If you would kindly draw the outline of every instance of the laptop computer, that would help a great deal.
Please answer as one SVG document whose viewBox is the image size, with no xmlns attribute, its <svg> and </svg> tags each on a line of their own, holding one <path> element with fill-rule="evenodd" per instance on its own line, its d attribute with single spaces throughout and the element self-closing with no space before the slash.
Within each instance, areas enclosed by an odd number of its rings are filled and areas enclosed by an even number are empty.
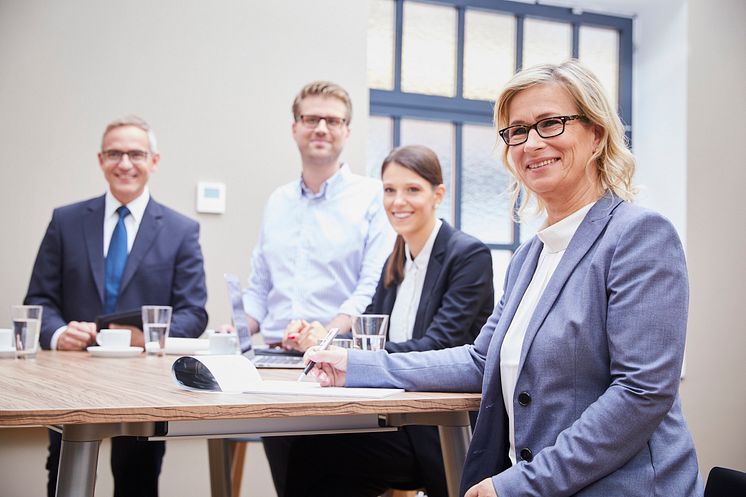
<svg viewBox="0 0 746 497">
<path fill-rule="evenodd" d="M 257 368 L 287 368 L 300 369 L 304 368 L 302 352 L 288 351 L 278 347 L 274 348 L 253 347 L 247 319 L 243 304 L 241 283 L 237 275 L 227 273 L 224 275 L 231 304 L 232 320 L 237 333 L 242 354 L 251 360 Z"/>
</svg>

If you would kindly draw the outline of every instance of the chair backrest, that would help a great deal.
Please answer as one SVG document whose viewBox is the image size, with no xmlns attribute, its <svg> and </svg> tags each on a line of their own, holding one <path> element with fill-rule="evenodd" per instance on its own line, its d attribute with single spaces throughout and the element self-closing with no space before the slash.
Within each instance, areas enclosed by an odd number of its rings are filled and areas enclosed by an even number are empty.
<svg viewBox="0 0 746 497">
<path fill-rule="evenodd" d="M 719 467 L 713 467 L 709 474 L 704 494 L 704 497 L 742 497 L 746 496 L 746 473 L 736 470 Z"/>
</svg>

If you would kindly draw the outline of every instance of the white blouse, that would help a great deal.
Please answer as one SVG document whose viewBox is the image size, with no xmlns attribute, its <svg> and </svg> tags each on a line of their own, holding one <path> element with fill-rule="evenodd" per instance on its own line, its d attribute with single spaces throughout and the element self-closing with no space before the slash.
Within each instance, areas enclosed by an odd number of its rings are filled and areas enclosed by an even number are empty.
<svg viewBox="0 0 746 497">
<path fill-rule="evenodd" d="M 510 443 L 509 456 L 512 463 L 516 464 L 514 418 L 514 397 L 521 351 L 529 322 L 542 295 L 550 279 L 557 267 L 571 239 L 593 204 L 591 203 L 556 223 L 539 231 L 537 235 L 544 245 L 539 257 L 536 269 L 509 327 L 501 347 L 500 360 L 501 383 L 504 402 L 509 421 L 509 439 Z"/>
<path fill-rule="evenodd" d="M 416 257 L 412 260 L 409 246 L 405 245 L 406 260 L 404 277 L 398 288 L 394 305 L 391 313 L 389 325 L 389 341 L 396 343 L 402 342 L 412 339 L 413 329 L 421 297 L 428 265 L 435 240 L 442 224 L 441 219 L 436 219 L 434 227 L 422 250 Z"/>
</svg>

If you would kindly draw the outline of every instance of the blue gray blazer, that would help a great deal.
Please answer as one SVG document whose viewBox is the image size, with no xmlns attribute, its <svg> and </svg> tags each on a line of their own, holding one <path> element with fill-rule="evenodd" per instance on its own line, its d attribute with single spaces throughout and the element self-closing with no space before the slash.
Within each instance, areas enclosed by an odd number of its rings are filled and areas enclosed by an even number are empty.
<svg viewBox="0 0 746 497">
<path fill-rule="evenodd" d="M 685 338 L 688 307 L 687 273 L 682 245 L 672 225 L 660 215 L 621 201 L 608 193 L 594 205 L 577 230 L 537 306 L 527 330 L 522 350 L 514 399 L 516 452 L 520 460 L 512 467 L 508 457 L 509 437 L 499 369 L 501 343 L 535 270 L 542 244 L 536 236 L 518 249 L 508 269 L 503 296 L 473 345 L 416 354 L 398 354 L 350 352 L 347 382 L 350 386 L 395 386 L 411 390 L 482 391 L 482 401 L 461 484 L 461 493 L 490 476 L 499 497 L 531 496 L 636 497 L 697 497 L 703 494 L 693 443 L 682 414 L 678 393 Z"/>
<path fill-rule="evenodd" d="M 494 302 L 492 263 L 491 255 L 488 247 L 475 238 L 453 228 L 444 220 L 433 244 L 412 333 L 412 339 L 400 343 L 386 342 L 386 350 L 390 352 L 402 352 L 438 349 L 472 343 L 491 312 Z M 371 303 L 365 313 L 391 314 L 396 300 L 398 285 L 385 288 L 384 283 L 385 265 Z"/>
<path fill-rule="evenodd" d="M 151 199 L 146 208 L 123 273 L 116 310 L 123 311 L 146 305 L 169 305 L 173 307 L 171 336 L 197 337 L 207 325 L 205 274 L 199 240 L 199 224 Z M 103 312 L 105 259 L 103 253 L 104 196 L 95 198 L 55 209 L 36 258 L 25 303 L 44 305 L 41 335 L 41 346 L 49 349 L 51 338 L 55 330 L 71 321 L 92 321 Z"/>
</svg>

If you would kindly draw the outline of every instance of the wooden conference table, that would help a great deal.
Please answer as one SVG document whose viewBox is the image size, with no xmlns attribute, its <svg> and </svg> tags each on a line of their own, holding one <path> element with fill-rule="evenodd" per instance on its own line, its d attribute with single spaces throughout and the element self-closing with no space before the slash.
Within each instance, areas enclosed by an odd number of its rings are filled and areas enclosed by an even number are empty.
<svg viewBox="0 0 746 497">
<path fill-rule="evenodd" d="M 230 445 L 225 439 L 237 437 L 395 430 L 404 425 L 438 425 L 450 496 L 456 496 L 464 459 L 471 435 L 467 412 L 478 410 L 480 394 L 405 392 L 381 399 L 253 394 L 205 393 L 180 390 L 175 384 L 170 371 L 176 356 L 116 358 L 93 357 L 86 352 L 57 352 L 43 351 L 31 360 L 0 359 L 0 427 L 25 427 L 43 425 L 61 427 L 63 440 L 57 492 L 58 497 L 93 496 L 99 447 L 102 439 L 123 435 L 159 440 L 182 437 L 208 438 L 212 497 L 229 497 L 231 493 L 230 478 Z M 261 370 L 264 379 L 297 379 L 298 370 Z"/>
</svg>

